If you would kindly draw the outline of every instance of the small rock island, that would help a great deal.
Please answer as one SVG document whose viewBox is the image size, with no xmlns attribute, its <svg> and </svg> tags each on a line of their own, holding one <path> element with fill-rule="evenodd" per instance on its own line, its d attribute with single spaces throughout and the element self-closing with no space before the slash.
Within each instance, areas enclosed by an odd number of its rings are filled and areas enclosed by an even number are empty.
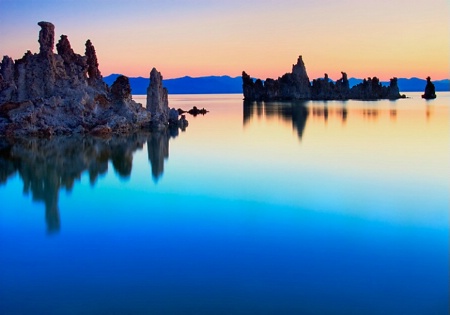
<svg viewBox="0 0 450 315">
<path fill-rule="evenodd" d="M 428 76 L 426 79 L 427 81 L 424 93 L 422 96 L 422 98 L 429 100 L 430 99 L 435 99 L 436 97 L 435 89 L 435 85 L 431 82 L 431 78 Z"/>
<path fill-rule="evenodd" d="M 172 126 L 183 128 L 188 125 L 184 116 L 179 117 L 177 109 L 170 109 L 168 105 L 167 89 L 162 86 L 162 76 L 154 67 L 150 73 L 150 84 L 147 91 L 147 101 L 146 108 L 132 100 L 131 89 L 128 78 L 120 75 L 110 88 L 105 84 L 100 71 L 95 49 L 90 40 L 85 43 L 85 56 L 79 55 L 74 52 L 66 35 L 62 35 L 56 45 L 57 53 L 53 52 L 54 46 L 55 26 L 49 22 L 39 22 L 40 29 L 38 41 L 40 45 L 39 52 L 34 54 L 29 51 L 20 59 L 14 61 L 9 56 L 4 56 L 0 65 L 0 136 L 22 136 L 26 135 L 47 136 L 77 133 L 84 134 L 93 134 L 128 133 L 136 130 L 153 128 L 160 129 Z"/>
<path fill-rule="evenodd" d="M 383 86 L 377 77 L 364 79 L 362 83 L 356 85 L 350 88 L 346 72 L 342 72 L 342 77 L 335 82 L 331 81 L 326 73 L 323 78 L 316 79 L 311 82 L 307 74 L 305 65 L 301 56 L 298 57 L 297 63 L 292 66 L 292 72 L 285 74 L 277 79 L 272 79 L 268 78 L 264 82 L 260 79 L 253 80 L 245 71 L 242 74 L 244 99 L 250 101 L 298 100 L 345 100 L 349 99 L 366 100 L 389 99 L 393 100 L 406 97 L 400 94 L 397 82 L 397 78 L 391 78 L 389 86 Z"/>
</svg>

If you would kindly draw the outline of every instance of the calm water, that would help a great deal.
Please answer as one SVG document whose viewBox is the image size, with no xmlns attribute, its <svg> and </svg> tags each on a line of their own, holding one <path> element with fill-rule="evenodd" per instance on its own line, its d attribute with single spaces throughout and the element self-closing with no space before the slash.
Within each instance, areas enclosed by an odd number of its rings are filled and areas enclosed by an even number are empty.
<svg viewBox="0 0 450 315">
<path fill-rule="evenodd" d="M 410 100 L 368 102 L 243 103 L 241 95 L 172 95 L 169 104 L 177 108 L 205 107 L 211 111 L 206 116 L 188 117 L 190 124 L 185 132 L 143 133 L 123 138 L 57 138 L 50 141 L 31 139 L 11 144 L 0 139 L 0 314 L 449 314 L 449 113 L 450 93 L 440 93 L 434 101 L 422 101 L 419 93 L 408 93 Z M 135 96 L 136 100 L 145 103 L 144 97 Z"/>
</svg>

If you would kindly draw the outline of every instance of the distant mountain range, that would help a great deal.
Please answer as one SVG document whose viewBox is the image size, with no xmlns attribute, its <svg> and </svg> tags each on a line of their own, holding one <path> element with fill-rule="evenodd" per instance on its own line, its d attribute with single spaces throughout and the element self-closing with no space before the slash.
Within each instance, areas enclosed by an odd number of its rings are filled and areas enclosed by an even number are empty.
<svg viewBox="0 0 450 315">
<path fill-rule="evenodd" d="M 163 80 L 163 84 L 168 90 L 170 94 L 215 94 L 242 93 L 242 77 L 218 76 L 193 77 L 185 76 L 185 77 Z M 418 78 L 399 78 L 398 81 L 400 92 L 423 92 L 426 84 L 426 80 Z M 130 77 L 129 79 L 133 94 L 145 95 L 149 84 L 149 78 L 137 77 Z M 437 91 L 450 91 L 450 79 L 433 81 Z M 110 87 L 120 74 L 111 74 L 103 79 Z M 350 87 L 362 82 L 362 79 L 354 78 L 349 78 Z M 383 85 L 389 85 L 389 82 L 382 82 Z"/>
</svg>

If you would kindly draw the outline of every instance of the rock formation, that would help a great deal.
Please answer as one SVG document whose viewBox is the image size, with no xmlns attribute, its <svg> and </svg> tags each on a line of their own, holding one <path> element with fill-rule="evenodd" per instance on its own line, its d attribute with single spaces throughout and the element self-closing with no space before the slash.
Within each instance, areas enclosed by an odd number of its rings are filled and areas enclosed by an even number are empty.
<svg viewBox="0 0 450 315">
<path fill-rule="evenodd" d="M 433 83 L 431 82 L 431 78 L 429 77 L 426 78 L 427 82 L 424 93 L 422 96 L 422 98 L 427 99 L 435 99 L 436 97 L 435 91 L 435 87 Z"/>
<path fill-rule="evenodd" d="M 156 95 L 152 101 L 152 110 L 148 111 L 140 104 L 133 101 L 131 97 L 131 90 L 127 77 L 119 76 L 110 89 L 103 81 L 95 49 L 90 40 L 87 40 L 85 55 L 79 55 L 74 52 L 66 35 L 62 35 L 56 45 L 57 53 L 53 53 L 54 43 L 54 24 L 47 22 L 39 22 L 40 29 L 38 42 L 40 46 L 38 55 L 27 51 L 21 59 L 14 61 L 9 56 L 4 56 L 0 65 L 0 136 L 42 135 L 49 136 L 56 134 L 83 133 L 105 134 L 110 133 L 122 133 L 155 126 L 166 126 L 170 123 L 186 126 L 187 121 L 168 121 L 168 112 L 167 91 L 162 86 L 162 81 L 154 80 L 155 88 L 149 87 Z M 156 69 L 152 73 L 159 74 Z"/>
<path fill-rule="evenodd" d="M 244 71 L 242 74 L 244 99 L 252 101 L 289 100 L 335 100 L 358 99 L 364 100 L 379 99 L 396 99 L 404 97 L 400 95 L 396 78 L 391 79 L 390 86 L 386 87 L 382 86 L 377 77 L 369 78 L 360 84 L 350 88 L 346 72 L 342 72 L 342 78 L 333 83 L 325 73 L 324 78 L 314 80 L 310 83 L 302 57 L 303 56 L 299 56 L 297 63 L 293 65 L 291 73 L 287 73 L 277 79 L 272 79 L 268 78 L 264 82 L 259 79 L 254 80 Z"/>
<path fill-rule="evenodd" d="M 247 100 L 290 100 L 295 99 L 299 100 L 306 99 L 310 99 L 311 97 L 310 83 L 307 75 L 305 66 L 301 56 L 298 57 L 297 64 L 292 66 L 292 73 L 287 73 L 275 80 L 268 78 L 264 83 L 258 78 L 254 83 L 252 79 L 245 71 L 242 73 L 244 98 Z"/>
<path fill-rule="evenodd" d="M 174 108 L 170 109 L 168 105 L 168 91 L 163 85 L 163 78 L 160 72 L 153 68 L 150 73 L 150 81 L 149 85 L 147 89 L 147 102 L 146 107 L 147 111 L 151 113 L 152 117 L 152 125 L 158 128 L 163 128 L 168 123 L 173 126 L 177 126 L 184 130 L 187 127 L 188 123 L 184 115 L 179 115 L 178 111 Z"/>
<path fill-rule="evenodd" d="M 400 95 L 398 86 L 397 82 L 397 78 L 390 79 L 390 85 L 387 87 L 382 85 L 377 77 L 370 78 L 364 79 L 362 83 L 356 85 L 350 89 L 349 99 L 372 100 L 381 99 L 390 99 L 392 100 L 400 98 L 404 98 L 404 96 Z"/>
<path fill-rule="evenodd" d="M 157 119 L 161 121 L 167 121 L 168 116 L 169 112 L 168 99 L 168 92 L 166 88 L 164 88 L 162 84 L 163 78 L 160 72 L 153 68 L 150 73 L 150 82 L 149 86 L 147 90 L 147 103 L 146 107 L 149 112 Z"/>
<path fill-rule="evenodd" d="M 40 45 L 40 54 L 44 56 L 53 54 L 54 40 L 54 30 L 55 28 L 53 24 L 48 22 L 47 22 L 42 21 L 37 24 L 42 27 L 41 28 L 38 41 Z"/>
</svg>

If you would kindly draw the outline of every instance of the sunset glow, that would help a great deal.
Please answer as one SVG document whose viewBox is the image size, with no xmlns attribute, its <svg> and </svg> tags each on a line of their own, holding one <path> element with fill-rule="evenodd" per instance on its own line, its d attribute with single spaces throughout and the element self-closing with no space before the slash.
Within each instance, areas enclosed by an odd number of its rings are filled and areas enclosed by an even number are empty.
<svg viewBox="0 0 450 315">
<path fill-rule="evenodd" d="M 403 0 L 358 1 L 354 0 L 287 1 L 208 1 L 204 0 L 144 1 L 140 0 L 122 1 L 88 0 L 46 1 L 0 0 L 0 10 L 5 13 L 0 21 L 0 54 L 19 59 L 28 50 L 39 52 L 37 40 L 39 28 L 36 23 L 43 20 L 52 22 L 56 27 L 57 41 L 62 33 L 67 35 L 76 53 L 84 54 L 84 42 L 90 38 L 96 49 L 102 74 L 121 73 L 126 75 L 147 77 L 152 67 L 156 67 L 167 78 L 190 76 L 222 75 L 239 76 L 243 70 L 255 77 L 277 77 L 290 71 L 299 54 L 303 56 L 310 79 L 321 77 L 327 72 L 331 78 L 339 79 L 341 70 L 347 72 L 350 77 L 362 77 L 377 76 L 383 80 L 393 77 L 431 77 L 435 80 L 449 78 L 449 6 L 446 0 L 418 1 L 414 2 Z"/>
</svg>

